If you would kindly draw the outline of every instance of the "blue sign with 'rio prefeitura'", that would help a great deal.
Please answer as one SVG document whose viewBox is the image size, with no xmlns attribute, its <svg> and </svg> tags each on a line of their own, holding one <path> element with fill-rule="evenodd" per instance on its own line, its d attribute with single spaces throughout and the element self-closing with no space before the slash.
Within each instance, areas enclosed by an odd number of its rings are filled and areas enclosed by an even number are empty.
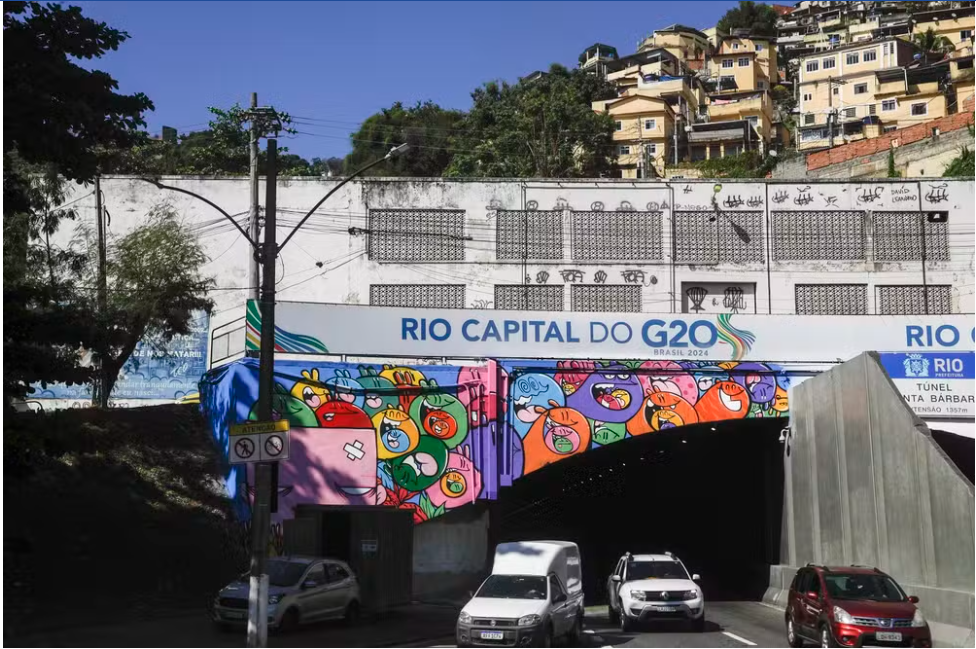
<svg viewBox="0 0 976 649">
<path fill-rule="evenodd" d="M 976 379 L 976 355 L 972 352 L 920 352 L 918 353 L 881 353 L 880 357 L 882 364 L 889 376 L 893 379 Z"/>
</svg>

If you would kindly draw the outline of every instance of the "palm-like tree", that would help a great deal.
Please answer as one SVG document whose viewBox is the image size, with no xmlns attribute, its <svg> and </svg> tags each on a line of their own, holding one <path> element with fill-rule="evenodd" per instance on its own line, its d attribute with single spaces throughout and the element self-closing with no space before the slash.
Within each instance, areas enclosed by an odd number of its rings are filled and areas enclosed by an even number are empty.
<svg viewBox="0 0 976 649">
<path fill-rule="evenodd" d="M 925 52 L 935 52 L 944 55 L 954 50 L 954 46 L 952 42 L 944 36 L 938 34 L 930 27 L 926 32 L 914 34 L 913 42 L 917 48 Z"/>
</svg>

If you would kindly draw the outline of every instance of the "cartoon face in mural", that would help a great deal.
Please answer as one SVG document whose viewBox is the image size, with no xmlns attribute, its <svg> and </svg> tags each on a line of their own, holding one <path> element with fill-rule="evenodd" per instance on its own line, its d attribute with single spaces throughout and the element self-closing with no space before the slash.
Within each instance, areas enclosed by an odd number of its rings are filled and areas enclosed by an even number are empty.
<svg viewBox="0 0 976 649">
<path fill-rule="evenodd" d="M 399 402 L 405 411 L 409 411 L 410 405 L 419 392 L 420 381 L 426 378 L 420 371 L 412 368 L 406 367 L 385 366 L 380 375 L 393 383 L 400 392 L 398 393 Z"/>
<path fill-rule="evenodd" d="M 638 375 L 639 380 L 645 395 L 654 392 L 670 392 L 680 396 L 692 406 L 697 402 L 699 394 L 699 387 L 694 377 L 681 365 L 675 361 L 665 360 L 653 360 L 642 363 L 640 367 L 643 372 Z"/>
<path fill-rule="evenodd" d="M 597 365 L 592 361 L 569 360 L 557 362 L 558 371 L 555 376 L 555 380 L 560 386 L 566 395 L 570 395 L 577 391 L 579 388 L 592 373 Z"/>
<path fill-rule="evenodd" d="M 399 397 L 396 393 L 396 387 L 393 382 L 377 373 L 376 368 L 362 365 L 358 367 L 360 376 L 356 380 L 364 390 L 364 402 L 362 407 L 370 417 L 388 408 L 397 406 L 399 402 Z"/>
<path fill-rule="evenodd" d="M 402 409 L 391 407 L 373 416 L 372 423 L 378 439 L 377 454 L 380 459 L 389 459 L 397 457 L 414 449 L 417 445 L 420 434 L 417 426 Z"/>
<path fill-rule="evenodd" d="M 462 453 L 454 452 L 450 453 L 444 473 L 436 483 L 427 488 L 426 492 L 428 497 L 435 507 L 443 505 L 448 509 L 456 507 L 474 501 L 480 493 L 482 488 L 482 479 L 481 474 L 474 464 L 470 457 L 470 448 L 465 444 Z"/>
<path fill-rule="evenodd" d="M 413 400 L 410 409 L 410 417 L 418 424 L 425 434 L 430 435 L 443 441 L 449 449 L 457 447 L 466 437 L 468 432 L 467 414 L 464 407 L 456 397 L 446 393 L 429 393 L 420 395 Z M 434 390 L 438 388 L 436 381 L 432 379 L 421 382 L 421 387 L 427 390 Z"/>
<path fill-rule="evenodd" d="M 693 424 L 699 422 L 699 417 L 694 407 L 680 395 L 669 391 L 648 393 L 640 412 L 633 417 L 627 424 L 627 429 L 633 436 L 680 426 Z"/>
<path fill-rule="evenodd" d="M 643 391 L 636 376 L 632 371 L 621 365 L 611 365 L 607 367 L 599 368 L 588 377 L 579 388 L 567 398 L 567 405 L 577 410 L 593 420 L 618 423 L 627 421 L 638 411 L 641 405 Z"/>
<path fill-rule="evenodd" d="M 773 402 L 770 405 L 770 409 L 779 414 L 788 412 L 789 406 L 788 391 L 777 385 L 774 394 Z"/>
<path fill-rule="evenodd" d="M 541 416 L 537 419 L 524 439 L 524 470 L 527 474 L 546 465 L 583 451 L 588 448 L 591 437 L 589 423 L 581 413 L 572 408 L 562 407 L 553 400 L 548 411 L 539 406 Z"/>
<path fill-rule="evenodd" d="M 593 431 L 592 438 L 594 442 L 603 445 L 610 444 L 621 440 L 625 438 L 627 433 L 627 428 L 625 423 L 617 423 L 592 421 L 592 429 Z"/>
<path fill-rule="evenodd" d="M 411 492 L 417 492 L 427 489 L 441 478 L 448 460 L 448 450 L 444 442 L 434 437 L 423 435 L 412 450 L 389 461 L 390 469 L 394 480 L 397 484 Z"/>
<path fill-rule="evenodd" d="M 287 391 L 285 387 L 276 382 L 274 394 L 272 398 L 272 416 L 274 420 L 287 419 L 292 427 L 299 427 L 306 426 L 313 427 L 318 425 L 315 414 L 310 407 Z M 256 401 L 249 412 L 248 420 L 259 420 Z"/>
<path fill-rule="evenodd" d="M 750 404 L 748 394 L 744 388 L 736 382 L 726 380 L 715 383 L 701 396 L 695 407 L 700 422 L 710 422 L 743 418 L 748 415 Z"/>
<path fill-rule="evenodd" d="M 352 378 L 349 370 L 337 369 L 334 376 L 324 382 L 332 392 L 334 398 L 343 401 L 354 404 L 359 408 L 363 407 L 365 399 L 363 387 L 358 381 Z"/>
<path fill-rule="evenodd" d="M 520 436 L 524 437 L 539 418 L 541 413 L 548 409 L 548 404 L 553 401 L 561 406 L 565 404 L 565 398 L 558 384 L 550 377 L 544 374 L 531 373 L 520 376 L 510 383 L 510 396 L 512 411 L 512 424 Z"/>
<path fill-rule="evenodd" d="M 368 428 L 372 426 L 371 420 L 365 412 L 354 404 L 339 400 L 325 402 L 315 413 L 320 425 L 325 428 Z"/>
<path fill-rule="evenodd" d="M 290 456 L 288 461 L 280 463 L 279 484 L 294 487 L 281 497 L 280 511 L 292 511 L 296 505 L 303 503 L 345 505 L 375 505 L 378 499 L 376 473 L 376 436 L 371 426 L 356 428 L 317 428 L 293 427 L 290 432 Z"/>
<path fill-rule="evenodd" d="M 736 364 L 732 373 L 732 380 L 746 388 L 753 404 L 766 404 L 774 399 L 777 386 L 775 377 L 768 366 L 760 363 L 745 362 Z"/>
<path fill-rule="evenodd" d="M 459 372 L 457 382 L 459 387 L 456 397 L 472 416 L 468 420 L 473 424 L 477 423 L 479 414 L 490 420 L 495 420 L 497 416 L 498 401 L 495 381 L 489 381 L 489 375 L 491 371 L 496 372 L 500 369 L 492 363 L 490 367 L 468 366 L 462 367 Z"/>
<path fill-rule="evenodd" d="M 297 381 L 292 388 L 291 393 L 294 397 L 302 401 L 313 410 L 314 410 L 328 400 L 329 392 L 328 388 L 320 381 L 319 370 L 314 368 L 310 370 L 302 370 L 301 374 L 304 380 Z"/>
<path fill-rule="evenodd" d="M 729 381 L 729 376 L 727 371 L 718 365 L 703 365 L 696 368 L 697 370 L 694 375 L 700 395 L 704 393 L 720 381 Z"/>
</svg>

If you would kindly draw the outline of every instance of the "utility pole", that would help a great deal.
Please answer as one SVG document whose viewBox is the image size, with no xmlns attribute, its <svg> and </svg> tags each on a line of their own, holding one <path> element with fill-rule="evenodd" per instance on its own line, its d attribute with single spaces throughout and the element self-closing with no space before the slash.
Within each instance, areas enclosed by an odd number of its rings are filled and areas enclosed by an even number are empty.
<svg viewBox="0 0 976 649">
<path fill-rule="evenodd" d="M 102 322 L 102 332 L 106 331 L 107 319 L 106 238 L 103 212 L 102 195 L 100 185 L 100 175 L 95 175 L 94 186 L 96 206 L 98 258 L 97 281 L 97 298 L 98 314 Z M 98 373 L 96 379 L 98 406 L 107 409 L 108 403 L 106 368 L 106 341 L 103 340 L 98 351 Z"/>
<path fill-rule="evenodd" d="M 260 134 L 256 111 L 257 107 L 257 93 L 251 93 L 250 114 L 250 198 L 249 231 L 252 241 L 259 241 L 259 218 L 260 214 L 259 199 L 259 173 L 258 169 L 259 149 L 259 140 Z M 249 270 L 251 299 L 259 300 L 260 280 L 259 264 L 254 251 L 250 251 Z"/>
<path fill-rule="evenodd" d="M 276 238 L 276 206 L 277 144 L 275 139 L 269 139 L 267 146 L 267 176 L 264 239 L 261 260 L 263 267 L 261 291 L 261 330 L 259 376 L 258 420 L 264 422 L 273 421 L 272 402 L 274 383 L 274 349 L 275 273 L 278 250 Z M 267 647 L 267 618 L 268 580 L 266 569 L 271 508 L 272 482 L 272 463 L 260 462 L 255 464 L 254 503 L 252 509 L 252 534 L 249 591 L 249 617 L 247 647 Z"/>
<path fill-rule="evenodd" d="M 929 290 L 927 280 L 927 274 L 926 263 L 927 259 L 926 224 L 929 219 L 927 213 L 922 213 L 920 220 L 921 258 L 923 290 L 924 312 L 928 316 L 930 312 L 929 301 Z"/>
</svg>

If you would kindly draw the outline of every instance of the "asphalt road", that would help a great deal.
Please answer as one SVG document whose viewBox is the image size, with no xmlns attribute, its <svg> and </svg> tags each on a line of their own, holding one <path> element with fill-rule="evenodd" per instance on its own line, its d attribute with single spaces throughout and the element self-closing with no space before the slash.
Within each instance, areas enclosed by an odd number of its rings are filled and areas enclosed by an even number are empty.
<svg viewBox="0 0 976 649">
<path fill-rule="evenodd" d="M 695 633 L 682 624 L 661 624 L 642 628 L 630 633 L 621 633 L 618 626 L 610 624 L 605 612 L 587 613 L 582 646 L 592 649 L 607 647 L 672 647 L 676 648 L 713 647 L 741 648 L 746 647 L 787 647 L 782 611 L 754 602 L 709 602 L 706 609 L 706 630 L 702 633 Z M 450 638 L 443 638 L 444 644 L 434 642 L 414 645 L 429 647 L 452 647 Z"/>
</svg>

